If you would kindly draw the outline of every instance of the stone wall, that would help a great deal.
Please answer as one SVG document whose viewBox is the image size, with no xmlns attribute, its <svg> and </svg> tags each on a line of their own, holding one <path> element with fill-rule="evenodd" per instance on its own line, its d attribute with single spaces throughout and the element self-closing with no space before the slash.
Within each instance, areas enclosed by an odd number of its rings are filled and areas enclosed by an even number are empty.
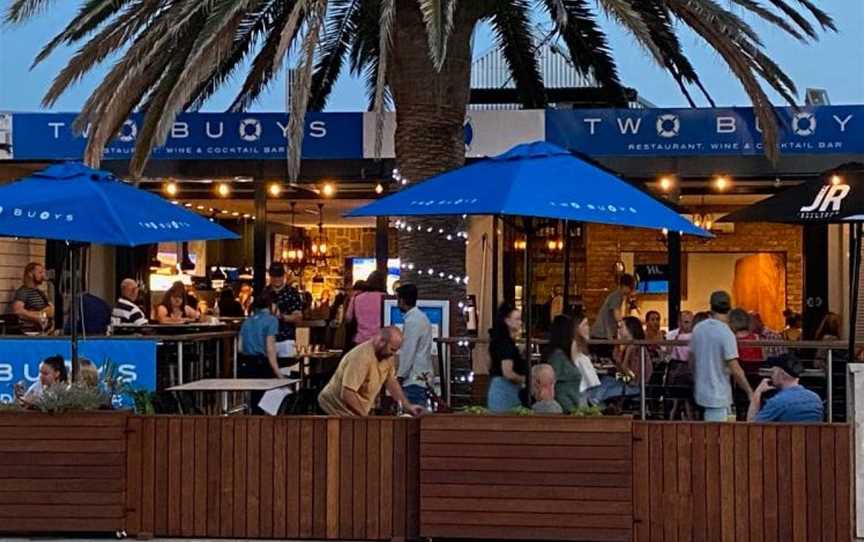
<svg viewBox="0 0 864 542">
<path fill-rule="evenodd" d="M 758 223 L 736 223 L 734 233 L 718 233 L 715 238 L 708 240 L 686 237 L 682 243 L 682 252 L 731 252 L 746 253 L 769 252 L 786 254 L 786 277 L 787 307 L 797 311 L 802 310 L 803 280 L 802 232 L 800 227 L 793 225 Z M 609 290 L 615 286 L 614 266 L 621 252 L 666 252 L 666 247 L 659 232 L 648 230 L 591 224 L 586 226 L 586 281 L 582 299 L 590 316 L 596 314 Z"/>
<path fill-rule="evenodd" d="M 8 304 L 14 292 L 21 284 L 24 267 L 31 262 L 37 262 L 44 265 L 45 257 L 45 242 L 40 240 L 24 240 L 0 239 L 0 315 L 8 312 Z"/>
</svg>

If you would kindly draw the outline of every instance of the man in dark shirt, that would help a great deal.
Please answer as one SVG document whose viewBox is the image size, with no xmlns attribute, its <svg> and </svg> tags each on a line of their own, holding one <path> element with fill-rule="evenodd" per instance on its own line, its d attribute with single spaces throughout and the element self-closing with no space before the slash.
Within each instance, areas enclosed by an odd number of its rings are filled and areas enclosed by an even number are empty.
<svg viewBox="0 0 864 542">
<path fill-rule="evenodd" d="M 53 325 L 54 308 L 45 292 L 40 289 L 45 280 L 45 269 L 41 264 L 33 262 L 28 264 L 25 268 L 23 278 L 23 285 L 15 291 L 11 307 L 11 311 L 21 319 L 21 326 L 24 331 L 48 331 Z"/>
<path fill-rule="evenodd" d="M 270 284 L 266 287 L 272 294 L 278 311 L 277 316 L 279 323 L 279 331 L 276 336 L 276 343 L 295 340 L 295 333 L 296 323 L 302 321 L 303 300 L 298 291 L 287 284 L 285 277 L 285 269 L 281 263 L 275 262 L 269 268 Z"/>
</svg>

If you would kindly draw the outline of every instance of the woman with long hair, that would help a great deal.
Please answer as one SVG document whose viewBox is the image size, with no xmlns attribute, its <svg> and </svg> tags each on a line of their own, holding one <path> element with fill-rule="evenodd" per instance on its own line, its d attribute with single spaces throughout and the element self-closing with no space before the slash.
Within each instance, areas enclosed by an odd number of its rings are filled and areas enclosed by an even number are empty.
<svg viewBox="0 0 864 542">
<path fill-rule="evenodd" d="M 186 289 L 182 282 L 179 281 L 174 283 L 168 291 L 166 291 L 160 303 L 156 309 L 156 319 L 159 324 L 181 324 L 200 319 L 200 312 L 186 304 Z"/>
<path fill-rule="evenodd" d="M 382 305 L 386 289 L 386 276 L 377 270 L 372 272 L 364 282 L 360 291 L 351 298 L 347 308 L 345 318 L 346 322 L 356 324 L 356 331 L 351 338 L 353 345 L 360 344 L 374 337 L 380 332 L 382 325 Z"/>
<path fill-rule="evenodd" d="M 615 362 L 620 372 L 626 375 L 632 374 L 633 378 L 630 383 L 632 386 L 638 384 L 643 376 L 644 376 L 647 383 L 651 376 L 653 367 L 649 360 L 646 360 L 645 371 L 645 375 L 641 374 L 641 365 L 640 346 L 636 345 L 629 344 L 625 345 L 619 345 L 616 353 Z M 624 341 L 628 340 L 641 341 L 646 340 L 644 329 L 639 318 L 632 316 L 628 316 L 623 319 L 619 328 L 618 338 Z"/>
<path fill-rule="evenodd" d="M 40 364 L 39 371 L 39 378 L 25 391 L 20 386 L 16 385 L 15 393 L 16 395 L 16 402 L 23 408 L 31 408 L 38 399 L 41 398 L 46 390 L 55 386 L 63 385 L 67 385 L 69 381 L 69 373 L 63 356 L 58 355 L 47 358 Z"/>
<path fill-rule="evenodd" d="M 582 380 L 582 375 L 575 363 L 574 355 L 584 355 L 585 351 L 580 349 L 584 346 L 584 339 L 581 346 L 577 343 L 578 332 L 572 318 L 563 314 L 558 314 L 553 320 L 550 331 L 550 338 L 544 356 L 544 362 L 552 366 L 555 373 L 555 399 L 561 406 L 565 413 L 572 411 L 584 403 L 580 387 Z"/>
<path fill-rule="evenodd" d="M 522 405 L 520 397 L 520 392 L 525 385 L 528 373 L 528 364 L 516 344 L 516 339 L 520 336 L 522 328 L 522 321 L 521 312 L 508 303 L 503 303 L 497 311 L 490 338 L 489 350 L 491 359 L 490 374 L 491 379 L 489 387 L 487 400 L 489 410 L 495 412 L 506 412 Z"/>
</svg>

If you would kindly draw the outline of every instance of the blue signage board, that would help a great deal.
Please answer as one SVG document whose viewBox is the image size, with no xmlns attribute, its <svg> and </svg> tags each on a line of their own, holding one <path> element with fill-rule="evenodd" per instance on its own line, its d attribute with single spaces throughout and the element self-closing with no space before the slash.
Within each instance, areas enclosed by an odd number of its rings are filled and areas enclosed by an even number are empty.
<svg viewBox="0 0 864 542">
<path fill-rule="evenodd" d="M 707 155 L 759 155 L 764 153 L 761 131 L 751 108 L 716 108 L 712 109 L 604 109 L 582 110 L 546 110 L 546 141 L 592 156 L 684 156 Z M 795 109 L 786 107 L 777 109 L 781 127 L 781 152 L 785 154 L 847 154 L 864 152 L 864 106 L 830 106 Z"/>
<path fill-rule="evenodd" d="M 156 340 L 108 340 L 90 339 L 79 343 L 79 355 L 93 362 L 99 369 L 109 360 L 116 366 L 119 376 L 127 381 L 132 388 L 156 391 Z M 0 402 L 11 402 L 14 398 L 14 385 L 20 381 L 24 381 L 28 387 L 39 378 L 39 366 L 42 360 L 55 355 L 63 355 L 71 368 L 71 344 L 69 340 L 53 339 L 22 339 L 0 340 Z"/>
<path fill-rule="evenodd" d="M 165 145 L 154 150 L 152 155 L 154 159 L 189 160 L 198 159 L 285 159 L 287 150 L 288 115 L 284 113 L 192 113 L 180 115 L 173 125 Z M 11 158 L 17 160 L 74 160 L 81 159 L 86 145 L 86 136 L 91 128 L 87 127 L 81 135 L 76 135 L 72 128 L 76 113 L 13 113 L 12 118 L 12 141 Z M 311 113 L 307 115 L 302 155 L 303 159 L 354 159 L 363 157 L 363 113 Z M 133 154 L 135 143 L 143 118 L 141 114 L 136 114 L 124 123 L 117 138 L 106 146 L 104 160 L 128 160 Z"/>
</svg>

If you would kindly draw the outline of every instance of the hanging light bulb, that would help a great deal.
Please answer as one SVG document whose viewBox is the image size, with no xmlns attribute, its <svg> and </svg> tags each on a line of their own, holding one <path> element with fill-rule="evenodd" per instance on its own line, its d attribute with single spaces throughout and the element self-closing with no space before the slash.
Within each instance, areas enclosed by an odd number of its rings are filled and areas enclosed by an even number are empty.
<svg viewBox="0 0 864 542">
<path fill-rule="evenodd" d="M 271 183 L 268 189 L 269 194 L 274 197 L 278 197 L 281 195 L 282 189 L 281 185 L 278 183 Z"/>
<path fill-rule="evenodd" d="M 336 190 L 335 185 L 332 183 L 328 182 L 323 185 L 321 193 L 326 197 L 331 197 L 335 194 Z"/>
<path fill-rule="evenodd" d="M 375 190 L 376 194 L 380 194 L 379 195 L 383 193 L 384 189 L 383 185 L 380 183 L 379 183 L 375 186 Z"/>
<path fill-rule="evenodd" d="M 225 198 L 229 196 L 231 191 L 230 186 L 226 183 L 219 183 L 217 186 L 216 191 L 219 196 Z"/>
<path fill-rule="evenodd" d="M 173 197 L 177 195 L 178 191 L 178 187 L 177 183 L 173 182 L 169 182 L 164 185 L 164 192 L 169 196 Z"/>
</svg>

